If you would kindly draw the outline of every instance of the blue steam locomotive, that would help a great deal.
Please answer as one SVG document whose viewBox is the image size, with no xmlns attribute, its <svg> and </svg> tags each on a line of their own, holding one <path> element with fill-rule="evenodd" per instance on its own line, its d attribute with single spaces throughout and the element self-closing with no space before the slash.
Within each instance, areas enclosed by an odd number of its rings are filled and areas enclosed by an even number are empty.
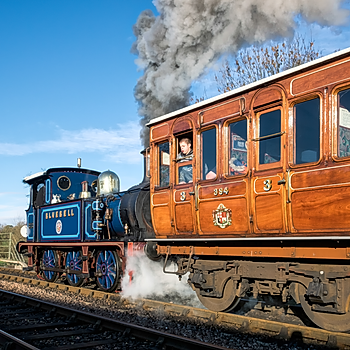
<svg viewBox="0 0 350 350">
<path fill-rule="evenodd" d="M 28 270 L 34 270 L 47 281 L 54 282 L 64 273 L 67 281 L 71 286 L 80 286 L 88 279 L 94 279 L 100 290 L 111 292 L 120 287 L 120 278 L 123 272 L 128 254 L 132 255 L 134 251 L 145 250 L 149 257 L 153 259 L 157 258 L 156 252 L 153 246 L 146 246 L 145 239 L 154 237 L 150 211 L 150 203 L 149 180 L 145 171 L 143 182 L 121 193 L 119 177 L 112 171 L 99 172 L 81 168 L 78 163 L 78 168 L 53 168 L 27 177 L 22 181 L 30 186 L 30 200 L 29 207 L 26 212 L 27 220 L 27 225 L 22 228 L 21 232 L 26 238 L 26 242 L 18 242 L 17 250 L 28 257 Z M 142 152 L 146 161 L 147 151 Z"/>
</svg>

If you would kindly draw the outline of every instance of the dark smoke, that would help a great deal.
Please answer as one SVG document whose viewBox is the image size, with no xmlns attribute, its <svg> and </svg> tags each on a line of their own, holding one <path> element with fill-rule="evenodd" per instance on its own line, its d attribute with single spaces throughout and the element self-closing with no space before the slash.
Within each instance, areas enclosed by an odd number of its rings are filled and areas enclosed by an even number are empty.
<svg viewBox="0 0 350 350">
<path fill-rule="evenodd" d="M 149 143 L 149 131 L 145 125 L 149 120 L 183 107 L 189 104 L 190 88 L 193 81 L 197 79 L 223 54 L 235 53 L 244 45 L 263 42 L 276 37 L 289 37 L 293 35 L 296 16 L 301 15 L 308 23 L 316 22 L 325 26 L 345 24 L 349 11 L 340 8 L 343 0 L 236 0 L 153 0 L 160 15 L 156 17 L 149 9 L 141 13 L 134 27 L 136 41 L 133 46 L 133 52 L 138 55 L 136 62 L 140 69 L 144 70 L 144 74 L 137 83 L 134 93 L 139 105 L 142 129 L 141 135 L 145 148 Z"/>
</svg>

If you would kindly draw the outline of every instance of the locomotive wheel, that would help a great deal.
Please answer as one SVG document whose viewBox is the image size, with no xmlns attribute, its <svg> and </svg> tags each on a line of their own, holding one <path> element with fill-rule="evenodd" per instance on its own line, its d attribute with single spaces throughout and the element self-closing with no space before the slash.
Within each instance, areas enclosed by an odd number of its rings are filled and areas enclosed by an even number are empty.
<svg viewBox="0 0 350 350">
<path fill-rule="evenodd" d="M 306 287 L 299 283 L 298 286 L 298 293 L 301 304 L 304 311 L 308 318 L 315 324 L 321 328 L 325 329 L 329 331 L 346 332 L 350 332 L 350 315 L 349 304 L 350 300 L 348 298 L 348 304 L 347 313 L 343 314 L 336 314 L 319 312 L 311 310 L 312 305 L 305 299 Z"/>
<path fill-rule="evenodd" d="M 82 263 L 83 265 L 82 259 L 82 255 L 81 251 L 71 251 L 73 252 L 68 252 L 66 258 L 66 262 L 65 267 L 70 269 L 71 270 L 77 270 L 82 271 Z M 73 286 L 78 287 L 82 285 L 84 281 L 84 277 L 79 277 L 75 274 L 73 274 L 67 273 L 66 278 L 69 285 Z"/>
<path fill-rule="evenodd" d="M 223 295 L 221 298 L 212 297 L 200 295 L 200 289 L 196 287 L 197 296 L 202 304 L 208 309 L 212 311 L 221 312 L 227 312 L 233 310 L 239 303 L 240 299 L 237 295 L 237 283 L 231 279 L 229 279 L 224 286 Z"/>
<path fill-rule="evenodd" d="M 119 280 L 120 261 L 115 251 L 103 250 L 98 252 L 96 262 L 96 271 L 97 275 L 96 282 L 99 288 L 100 289 L 106 292 L 113 292 L 117 287 Z"/>
<path fill-rule="evenodd" d="M 41 263 L 42 268 L 53 268 L 57 267 L 57 262 L 58 260 L 56 251 L 52 250 L 45 250 L 43 254 L 42 260 Z M 42 270 L 45 280 L 49 282 L 55 282 L 58 278 L 59 276 L 58 272 L 52 271 Z"/>
</svg>

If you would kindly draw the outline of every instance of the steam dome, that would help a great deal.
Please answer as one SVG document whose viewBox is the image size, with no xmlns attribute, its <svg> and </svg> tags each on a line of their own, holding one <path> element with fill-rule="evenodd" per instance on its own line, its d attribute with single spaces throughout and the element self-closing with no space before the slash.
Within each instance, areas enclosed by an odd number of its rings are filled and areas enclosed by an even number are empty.
<svg viewBox="0 0 350 350">
<path fill-rule="evenodd" d="M 103 172 L 99 175 L 98 179 L 97 188 L 97 195 L 106 195 L 114 193 L 119 192 L 120 188 L 120 181 L 118 175 L 113 172 L 108 170 L 108 171 Z"/>
</svg>

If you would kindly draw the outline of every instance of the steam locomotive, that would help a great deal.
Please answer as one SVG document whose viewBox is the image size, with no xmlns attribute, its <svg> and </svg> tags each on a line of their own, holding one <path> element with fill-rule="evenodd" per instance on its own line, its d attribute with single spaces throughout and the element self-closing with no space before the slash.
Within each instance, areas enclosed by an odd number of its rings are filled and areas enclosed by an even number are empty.
<svg viewBox="0 0 350 350">
<path fill-rule="evenodd" d="M 27 242 L 19 242 L 17 246 L 18 251 L 28 256 L 28 270 L 34 269 L 47 281 L 54 282 L 65 272 L 68 284 L 79 287 L 88 278 L 93 279 L 101 290 L 111 292 L 120 287 L 120 279 L 125 267 L 127 255 L 132 255 L 134 251 L 144 250 L 146 244 L 144 239 L 154 237 L 150 213 L 149 178 L 145 175 L 141 183 L 124 192 L 120 192 L 120 181 L 118 176 L 112 171 L 99 172 L 78 167 L 76 168 L 54 168 L 26 177 L 23 181 L 30 186 L 30 204 L 26 212 L 27 218 L 27 225 L 22 228 L 21 233 L 27 238 Z M 150 259 L 153 252 L 146 248 L 146 252 L 150 251 Z M 144 151 L 144 157 L 148 156 Z"/>
<path fill-rule="evenodd" d="M 205 307 L 215 311 L 235 310 L 243 297 L 277 299 L 282 303 L 300 304 L 311 321 L 323 328 L 335 331 L 350 331 L 350 55 L 349 48 L 243 87 L 154 119 L 150 121 L 150 149 L 145 154 L 147 173 L 143 182 L 124 193 L 119 192 L 117 176 L 111 172 L 99 173 L 81 169 L 55 168 L 26 178 L 25 182 L 31 186 L 31 202 L 27 211 L 28 233 L 27 242 L 19 243 L 18 250 L 29 255 L 29 267 L 41 272 L 48 281 L 53 281 L 64 271 L 70 284 L 79 286 L 86 277 L 94 278 L 102 290 L 111 291 L 117 288 L 128 251 L 145 249 L 147 256 L 153 259 L 163 258 L 163 271 L 181 276 L 188 274 L 188 281 Z M 179 160 L 180 144 L 184 140 L 192 146 L 193 155 Z M 167 265 L 170 260 L 178 265 L 177 271 L 170 271 Z M 185 166 L 188 176 L 185 182 L 180 175 Z"/>
</svg>

